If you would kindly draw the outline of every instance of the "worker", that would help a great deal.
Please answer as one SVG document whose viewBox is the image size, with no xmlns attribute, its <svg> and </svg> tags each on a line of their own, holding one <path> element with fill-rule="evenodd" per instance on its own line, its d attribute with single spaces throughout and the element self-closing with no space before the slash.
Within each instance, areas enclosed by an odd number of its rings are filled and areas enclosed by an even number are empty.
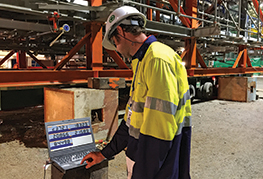
<svg viewBox="0 0 263 179">
<path fill-rule="evenodd" d="M 81 163 L 87 162 L 86 169 L 95 164 L 99 163 L 105 159 L 109 159 L 126 148 L 126 159 L 128 174 L 128 178 L 137 179 L 190 179 L 190 153 L 191 131 L 191 106 L 189 88 L 186 70 L 182 63 L 180 56 L 172 49 L 166 45 L 157 41 L 154 35 L 147 37 L 144 31 L 146 23 L 146 17 L 135 8 L 130 6 L 123 6 L 114 10 L 109 16 L 106 23 L 106 30 L 102 44 L 104 48 L 111 50 L 116 50 L 121 53 L 124 57 L 132 59 L 133 77 L 129 98 L 124 119 L 119 126 L 110 143 L 100 152 L 94 152 L 90 153 L 83 158 Z"/>
</svg>

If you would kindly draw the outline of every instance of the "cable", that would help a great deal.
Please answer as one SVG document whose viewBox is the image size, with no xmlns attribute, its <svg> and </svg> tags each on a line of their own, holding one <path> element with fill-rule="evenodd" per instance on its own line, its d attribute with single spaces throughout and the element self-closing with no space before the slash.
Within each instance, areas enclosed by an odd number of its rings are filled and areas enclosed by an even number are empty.
<svg viewBox="0 0 263 179">
<path fill-rule="evenodd" d="M 127 41 L 132 42 L 132 46 L 134 43 L 142 44 L 144 42 L 139 42 L 133 41 L 119 34 L 117 34 L 126 40 L 129 40 Z"/>
<path fill-rule="evenodd" d="M 51 163 L 51 161 L 49 160 L 47 160 L 44 166 L 44 179 L 46 178 L 46 171 L 50 165 Z"/>
<path fill-rule="evenodd" d="M 45 179 L 46 173 L 45 166 L 44 169 L 44 179 Z"/>
<path fill-rule="evenodd" d="M 44 167 L 44 179 L 45 179 L 46 175 L 46 165 L 44 165 L 43 169 Z"/>
</svg>

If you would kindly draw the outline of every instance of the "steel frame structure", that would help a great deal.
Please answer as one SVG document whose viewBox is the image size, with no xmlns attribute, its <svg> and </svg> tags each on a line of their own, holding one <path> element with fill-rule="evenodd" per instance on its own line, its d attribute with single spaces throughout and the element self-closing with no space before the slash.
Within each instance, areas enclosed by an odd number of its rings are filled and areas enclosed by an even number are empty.
<svg viewBox="0 0 263 179">
<path fill-rule="evenodd" d="M 89 6 L 82 6 L 67 2 L 51 0 L 34 0 L 33 6 L 26 0 L 21 0 L 17 2 L 24 2 L 24 7 L 8 4 L 7 1 L 0 3 L 0 10 L 5 13 L 0 18 L 0 32 L 0 49 L 11 51 L 2 59 L 0 59 L 0 65 L 10 58 L 14 53 L 17 53 L 17 69 L 5 70 L 0 70 L 0 87 L 4 87 L 46 85 L 72 83 L 87 83 L 87 77 L 123 77 L 129 80 L 132 78 L 132 71 L 119 55 L 116 51 L 103 50 L 101 43 L 103 35 L 103 25 L 107 17 L 112 10 L 121 5 L 126 4 L 134 6 L 146 15 L 148 20 L 146 30 L 150 34 L 156 35 L 159 40 L 164 42 L 175 48 L 184 46 L 185 50 L 180 54 L 186 65 L 187 71 L 189 76 L 214 76 L 239 74 L 262 73 L 263 67 L 252 67 L 248 53 L 248 49 L 259 50 L 263 49 L 261 29 L 263 17 L 262 12 L 259 6 L 260 1 L 254 0 L 238 0 L 234 1 L 218 0 L 213 1 L 205 0 L 171 0 L 167 1 L 155 0 L 141 0 L 140 2 L 128 0 L 108 3 L 101 0 L 93 0 L 89 1 Z M 219 47 L 226 46 L 230 46 L 238 49 L 238 55 L 234 64 L 231 68 L 208 68 L 203 58 L 203 54 L 202 48 L 205 46 L 214 46 Z M 33 52 L 48 54 L 65 54 L 64 58 L 53 67 L 47 67 L 39 60 L 35 56 Z M 72 70 L 67 70 L 62 67 L 77 53 L 84 53 L 86 57 L 86 69 L 80 68 Z M 52 47 L 48 48 L 48 44 L 57 36 L 61 33 L 59 26 L 62 22 L 69 23 L 74 30 L 68 34 L 64 34 L 61 38 L 67 42 L 65 46 L 60 40 Z M 103 64 L 103 55 L 108 54 L 115 62 L 118 66 L 118 69 L 106 68 Z M 43 70 L 28 68 L 25 63 L 25 55 L 26 53 L 42 67 Z M 53 15 L 54 10 L 58 10 L 62 20 L 58 22 L 59 18 Z M 19 18 L 9 17 L 11 15 L 16 16 L 18 13 L 24 16 Z M 252 10 L 257 13 L 257 17 L 251 16 L 250 11 Z M 251 23 L 256 27 L 257 32 L 251 30 Z M 69 46 L 71 39 L 75 41 L 74 45 Z M 84 27 L 82 31 L 75 30 L 80 27 Z M 249 7 L 243 7 L 243 4 L 249 4 Z M 73 11 L 73 15 L 65 14 Z M 230 8 L 230 2 L 235 8 Z M 36 18 L 30 16 L 35 14 Z M 256 37 L 252 37 L 253 33 Z M 35 39 L 43 39 L 39 41 Z"/>
</svg>

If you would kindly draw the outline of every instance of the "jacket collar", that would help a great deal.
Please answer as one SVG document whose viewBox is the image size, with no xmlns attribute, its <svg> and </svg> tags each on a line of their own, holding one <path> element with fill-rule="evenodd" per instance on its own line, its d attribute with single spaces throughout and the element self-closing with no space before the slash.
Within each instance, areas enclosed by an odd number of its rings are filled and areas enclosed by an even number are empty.
<svg viewBox="0 0 263 179">
<path fill-rule="evenodd" d="M 148 48 L 151 44 L 153 42 L 157 41 L 157 38 L 156 40 L 155 36 L 152 35 L 148 37 L 143 43 L 139 49 L 132 58 L 132 60 L 135 59 L 139 59 L 139 61 L 143 61 L 142 60 Z"/>
</svg>

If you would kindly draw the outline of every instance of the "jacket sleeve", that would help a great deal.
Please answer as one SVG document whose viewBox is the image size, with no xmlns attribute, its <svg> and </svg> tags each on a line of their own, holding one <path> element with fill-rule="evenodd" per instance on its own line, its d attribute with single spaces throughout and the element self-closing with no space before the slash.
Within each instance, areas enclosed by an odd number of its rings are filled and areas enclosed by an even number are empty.
<svg viewBox="0 0 263 179">
<path fill-rule="evenodd" d="M 113 137 L 109 144 L 101 151 L 102 155 L 108 159 L 112 158 L 115 155 L 122 151 L 127 145 L 129 136 L 128 129 L 128 128 L 125 121 L 123 119 L 122 121 Z"/>
<path fill-rule="evenodd" d="M 148 90 L 146 96 L 146 100 L 144 110 L 143 123 L 141 127 L 137 153 L 133 173 L 133 179 L 139 179 L 148 178 L 150 179 L 155 177 L 161 169 L 173 144 L 173 140 L 177 133 L 180 127 L 179 126 L 180 121 L 183 117 L 181 113 L 177 113 L 179 103 L 181 98 L 179 86 L 183 89 L 188 90 L 188 83 L 186 78 L 186 84 L 179 84 L 181 81 L 175 72 L 176 67 L 161 59 L 153 59 L 143 68 L 145 69 L 144 73 L 145 83 Z M 181 117 L 176 117 L 177 114 Z"/>
</svg>

